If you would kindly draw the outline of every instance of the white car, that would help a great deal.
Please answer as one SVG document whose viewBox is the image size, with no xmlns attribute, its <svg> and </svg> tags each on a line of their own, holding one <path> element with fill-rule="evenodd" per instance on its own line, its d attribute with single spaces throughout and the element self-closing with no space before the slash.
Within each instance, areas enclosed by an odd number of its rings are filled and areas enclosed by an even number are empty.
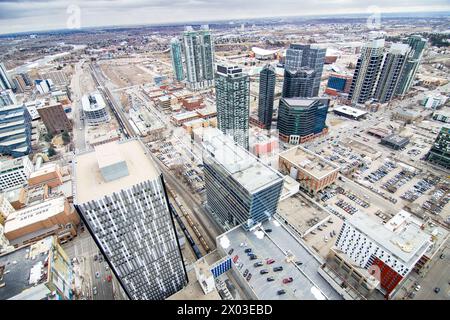
<svg viewBox="0 0 450 320">
<path fill-rule="evenodd" d="M 418 285 L 414 288 L 416 290 L 414 291 L 419 291 L 421 287 L 422 286 Z"/>
</svg>

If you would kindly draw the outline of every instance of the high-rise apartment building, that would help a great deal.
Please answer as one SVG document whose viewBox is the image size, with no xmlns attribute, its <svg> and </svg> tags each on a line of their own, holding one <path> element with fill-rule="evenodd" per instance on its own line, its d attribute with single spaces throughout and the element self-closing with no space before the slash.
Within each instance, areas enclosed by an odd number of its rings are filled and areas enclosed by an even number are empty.
<svg viewBox="0 0 450 320">
<path fill-rule="evenodd" d="M 26 155 L 31 151 L 31 117 L 25 105 L 11 105 L 0 107 L 0 153 L 6 155 L 10 155 L 16 158 Z"/>
<path fill-rule="evenodd" d="M 203 132 L 203 145 L 204 149 L 203 156 L 205 179 L 205 184 L 208 206 L 221 225 L 226 230 L 238 225 L 248 229 L 267 220 L 276 212 L 283 182 L 282 176 L 275 170 L 262 163 L 254 156 L 240 146 L 235 144 L 231 137 L 224 135 L 220 130 L 213 128 L 205 128 Z"/>
<path fill-rule="evenodd" d="M 11 80 L 3 63 L 0 62 L 0 88 L 1 90 L 14 89 L 14 87 Z"/>
<path fill-rule="evenodd" d="M 412 35 L 406 40 L 406 44 L 408 44 L 411 49 L 408 57 L 404 67 L 402 71 L 401 79 L 397 88 L 397 94 L 402 95 L 406 94 L 410 89 L 412 85 L 414 80 L 427 43 L 426 39 L 418 35 Z"/>
<path fill-rule="evenodd" d="M 273 113 L 273 109 L 275 89 L 276 79 L 275 69 L 272 65 L 267 65 L 260 71 L 259 94 L 258 111 L 258 115 L 259 121 L 263 124 L 265 129 L 270 129 L 271 127 Z"/>
<path fill-rule="evenodd" d="M 218 124 L 218 128 L 225 134 L 233 136 L 235 142 L 248 150 L 249 146 L 249 114 L 250 92 L 250 87 L 249 76 L 245 73 L 243 73 L 242 69 L 236 66 L 226 66 L 218 65 L 217 68 L 215 83 L 216 99 Z"/>
<path fill-rule="evenodd" d="M 329 99 L 319 98 L 281 98 L 278 113 L 278 128 L 281 140 L 293 144 L 301 143 L 309 140 L 327 131 L 326 120 L 329 103 Z"/>
<path fill-rule="evenodd" d="M 117 278 L 130 299 L 143 300 L 160 300 L 168 297 L 182 289 L 187 283 L 187 276 L 174 223 L 168 204 L 168 199 L 163 178 L 148 155 L 148 151 L 143 143 L 136 138 L 120 142 L 113 142 L 96 146 L 93 150 L 76 155 L 74 163 L 74 205 Z"/>
<path fill-rule="evenodd" d="M 409 46 L 406 44 L 393 43 L 385 57 L 375 92 L 374 97 L 378 102 L 384 103 L 390 101 L 394 97 L 397 87 L 400 82 L 402 72 L 405 65 L 406 60 L 410 50 Z"/>
<path fill-rule="evenodd" d="M 448 169 L 450 168 L 450 128 L 442 127 L 432 146 L 430 150 L 426 156 L 426 160 L 430 162 L 441 166 Z"/>
<path fill-rule="evenodd" d="M 208 26 L 202 26 L 201 30 L 195 31 L 191 27 L 187 27 L 185 32 L 183 34 L 183 46 L 185 58 L 186 72 L 186 77 L 189 87 L 193 89 L 203 89 L 208 88 L 214 85 L 214 43 L 210 32 Z"/>
<path fill-rule="evenodd" d="M 374 89 L 376 85 L 383 58 L 384 45 L 385 41 L 384 39 L 374 39 L 364 45 L 361 50 L 361 54 L 359 58 L 355 69 L 349 94 L 349 99 L 353 105 L 364 103 L 373 97 Z"/>
<path fill-rule="evenodd" d="M 170 48 L 172 65 L 174 74 L 177 81 L 181 81 L 184 80 L 184 74 L 182 56 L 183 55 L 181 42 L 180 42 L 178 38 L 173 38 L 170 43 Z"/>
<path fill-rule="evenodd" d="M 285 70 L 296 71 L 301 69 L 306 70 L 310 70 L 312 73 L 311 77 L 313 77 L 312 84 L 312 88 L 306 97 L 313 97 L 318 96 L 323 67 L 325 60 L 326 49 L 319 48 L 315 45 L 311 45 L 291 44 L 289 48 L 286 51 Z"/>
</svg>

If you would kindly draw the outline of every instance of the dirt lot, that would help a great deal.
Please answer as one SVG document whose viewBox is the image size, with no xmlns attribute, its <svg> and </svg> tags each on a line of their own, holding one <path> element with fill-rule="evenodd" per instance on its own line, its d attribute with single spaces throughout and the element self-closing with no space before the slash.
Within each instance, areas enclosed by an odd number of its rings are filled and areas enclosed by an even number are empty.
<svg viewBox="0 0 450 320">
<path fill-rule="evenodd" d="M 110 80 L 118 87 L 124 87 L 136 85 L 140 85 L 146 83 L 153 82 L 153 77 L 148 73 L 147 73 L 140 68 L 130 63 L 128 64 L 115 64 L 101 64 L 101 69 Z"/>
</svg>

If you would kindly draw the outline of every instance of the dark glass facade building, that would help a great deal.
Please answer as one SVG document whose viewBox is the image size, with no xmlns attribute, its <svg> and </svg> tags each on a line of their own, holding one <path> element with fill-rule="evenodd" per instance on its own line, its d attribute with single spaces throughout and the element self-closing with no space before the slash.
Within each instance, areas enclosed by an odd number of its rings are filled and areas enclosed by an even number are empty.
<svg viewBox="0 0 450 320">
<path fill-rule="evenodd" d="M 272 121 L 274 99 L 276 78 L 275 69 L 272 65 L 266 65 L 260 72 L 259 94 L 258 111 L 258 117 L 260 122 L 264 124 L 264 129 L 270 129 Z"/>
<path fill-rule="evenodd" d="M 294 143 L 299 141 L 297 140 L 292 141 L 292 138 L 296 137 L 301 139 L 302 137 L 313 136 L 322 132 L 326 127 L 326 121 L 329 103 L 329 99 L 313 98 L 281 98 L 278 114 L 278 129 L 280 134 L 284 139 Z"/>
<path fill-rule="evenodd" d="M 445 168 L 450 169 L 450 128 L 442 127 L 433 145 L 430 150 L 426 156 L 426 160 L 434 164 L 436 164 Z"/>
</svg>

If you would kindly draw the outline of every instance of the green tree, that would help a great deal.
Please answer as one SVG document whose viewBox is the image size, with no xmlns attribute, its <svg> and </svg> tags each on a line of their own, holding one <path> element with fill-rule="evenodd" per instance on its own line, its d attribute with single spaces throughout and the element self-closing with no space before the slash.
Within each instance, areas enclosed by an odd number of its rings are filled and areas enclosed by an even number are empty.
<svg viewBox="0 0 450 320">
<path fill-rule="evenodd" d="M 48 148 L 48 156 L 51 157 L 55 155 L 56 155 L 56 153 L 55 149 L 51 146 Z"/>
<path fill-rule="evenodd" d="M 51 132 L 47 132 L 44 136 L 44 140 L 47 142 L 51 142 L 51 141 L 53 138 L 53 136 Z"/>
<path fill-rule="evenodd" d="M 62 138 L 64 145 L 67 145 L 70 141 L 71 139 L 69 133 L 66 131 L 65 130 L 62 134 Z"/>
</svg>

